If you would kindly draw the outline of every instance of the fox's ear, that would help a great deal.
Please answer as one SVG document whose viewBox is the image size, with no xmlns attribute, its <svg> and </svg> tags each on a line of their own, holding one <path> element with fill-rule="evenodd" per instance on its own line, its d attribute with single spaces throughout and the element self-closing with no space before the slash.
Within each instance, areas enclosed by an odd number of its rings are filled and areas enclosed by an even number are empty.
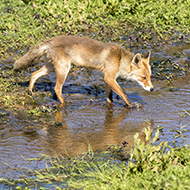
<svg viewBox="0 0 190 190">
<path fill-rule="evenodd" d="M 151 51 L 150 50 L 142 57 L 145 59 L 150 59 Z"/>
<path fill-rule="evenodd" d="M 132 64 L 139 68 L 139 64 L 141 61 L 141 56 L 138 52 L 133 58 L 132 60 Z"/>
</svg>

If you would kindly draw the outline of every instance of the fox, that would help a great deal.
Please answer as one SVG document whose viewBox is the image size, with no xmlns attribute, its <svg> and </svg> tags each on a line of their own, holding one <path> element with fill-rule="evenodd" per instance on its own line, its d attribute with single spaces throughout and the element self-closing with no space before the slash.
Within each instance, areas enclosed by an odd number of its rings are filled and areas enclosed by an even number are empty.
<svg viewBox="0 0 190 190">
<path fill-rule="evenodd" d="M 32 48 L 24 55 L 22 57 L 15 61 L 13 68 L 14 71 L 18 71 L 33 66 L 38 63 L 43 61 L 44 65 L 38 70 L 32 73 L 30 80 L 29 87 L 29 94 L 34 96 L 33 89 L 34 85 L 37 79 L 41 77 L 46 75 L 51 72 L 56 72 L 56 82 L 54 90 L 61 104 L 66 103 L 62 95 L 62 88 L 70 69 L 72 64 L 78 67 L 86 67 L 92 69 L 98 70 L 102 72 L 104 77 L 107 100 L 108 104 L 112 104 L 113 100 L 113 95 L 112 91 L 119 95 L 123 100 L 128 108 L 136 107 L 140 107 L 141 103 L 131 102 L 128 97 L 124 91 L 117 82 L 116 79 L 119 77 L 124 78 L 123 79 L 135 81 L 147 91 L 153 91 L 154 88 L 151 82 L 151 66 L 149 65 L 151 52 L 150 49 L 144 56 L 139 53 L 135 54 L 129 51 L 128 51 L 118 44 L 106 43 L 92 39 L 87 37 L 83 37 L 71 35 L 62 35 L 52 38 L 48 39 L 36 45 Z"/>
</svg>

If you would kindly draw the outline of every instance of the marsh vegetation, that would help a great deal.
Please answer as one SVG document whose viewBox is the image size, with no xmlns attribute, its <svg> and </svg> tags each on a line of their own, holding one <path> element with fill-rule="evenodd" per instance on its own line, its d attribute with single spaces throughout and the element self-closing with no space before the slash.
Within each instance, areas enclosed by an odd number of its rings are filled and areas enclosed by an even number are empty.
<svg viewBox="0 0 190 190">
<path fill-rule="evenodd" d="M 190 1 L 142 0 L 127 1 L 111 0 L 78 0 L 74 1 L 44 0 L 2 0 L 0 4 L 0 122 L 0 189 L 48 189 L 53 188 L 62 189 L 66 188 L 93 189 L 189 189 L 190 153 L 189 149 L 190 133 L 190 81 L 190 35 L 189 31 L 190 19 Z M 108 43 L 117 43 L 135 53 L 144 53 L 150 48 L 152 52 L 151 63 L 153 74 L 153 84 L 157 90 L 151 94 L 140 89 L 137 84 L 119 80 L 120 84 L 128 94 L 130 99 L 144 104 L 141 110 L 126 110 L 121 99 L 116 101 L 112 107 L 107 105 L 105 99 L 105 89 L 102 76 L 99 72 L 73 67 L 63 89 L 63 94 L 67 101 L 65 107 L 59 107 L 58 102 L 54 97 L 55 75 L 51 74 L 39 80 L 35 86 L 35 97 L 30 97 L 27 92 L 30 75 L 39 65 L 16 74 L 12 70 L 13 62 L 35 44 L 45 39 L 61 34 L 87 36 Z M 118 98 L 114 93 L 114 99 Z"/>
</svg>

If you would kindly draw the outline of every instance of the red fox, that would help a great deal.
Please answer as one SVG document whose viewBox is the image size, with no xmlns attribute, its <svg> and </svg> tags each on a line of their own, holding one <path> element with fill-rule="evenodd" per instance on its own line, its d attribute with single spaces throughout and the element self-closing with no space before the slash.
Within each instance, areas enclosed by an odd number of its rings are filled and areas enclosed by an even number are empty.
<svg viewBox="0 0 190 190">
<path fill-rule="evenodd" d="M 32 96 L 33 94 L 32 90 L 37 79 L 53 71 L 57 72 L 56 73 L 56 84 L 54 89 L 57 96 L 59 100 L 63 105 L 64 99 L 62 95 L 62 87 L 65 81 L 71 67 L 71 64 L 82 67 L 86 67 L 98 70 L 103 72 L 106 89 L 107 101 L 108 103 L 112 103 L 112 90 L 120 96 L 129 108 L 132 107 L 139 107 L 140 104 L 136 103 L 131 103 L 125 93 L 119 85 L 116 80 L 119 77 L 129 80 L 133 80 L 138 82 L 145 90 L 152 91 L 154 90 L 153 86 L 151 82 L 151 68 L 149 64 L 150 56 L 151 52 L 149 50 L 143 57 L 138 53 L 135 55 L 116 44 L 108 44 L 85 37 L 71 36 L 63 36 L 58 36 L 40 43 L 35 46 L 27 53 L 19 59 L 14 63 L 14 69 L 15 71 L 29 67 L 38 62 L 43 58 L 44 64 L 40 69 L 33 73 L 30 80 L 29 88 L 29 92 Z"/>
</svg>

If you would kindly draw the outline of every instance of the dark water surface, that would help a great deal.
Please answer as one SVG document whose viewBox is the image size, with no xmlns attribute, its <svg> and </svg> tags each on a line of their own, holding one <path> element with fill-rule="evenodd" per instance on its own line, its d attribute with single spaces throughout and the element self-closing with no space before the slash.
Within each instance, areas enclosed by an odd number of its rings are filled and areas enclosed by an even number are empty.
<svg viewBox="0 0 190 190">
<path fill-rule="evenodd" d="M 176 78 L 173 82 L 173 90 L 167 85 L 167 81 L 156 79 L 154 76 L 152 80 L 155 88 L 155 92 L 146 92 L 135 83 L 123 81 L 118 81 L 128 95 L 131 101 L 139 102 L 144 105 L 142 109 L 135 109 L 129 110 L 124 107 L 123 101 L 114 94 L 114 101 L 113 106 L 108 106 L 106 102 L 106 97 L 103 78 L 99 72 L 95 71 L 89 71 L 85 69 L 81 69 L 79 76 L 75 77 L 69 75 L 63 89 L 63 94 L 67 102 L 66 106 L 58 110 L 51 119 L 59 124 L 55 125 L 41 125 L 38 128 L 38 121 L 32 119 L 29 123 L 23 116 L 19 116 L 13 111 L 7 111 L 4 116 L 0 118 L 0 177 L 17 177 L 22 174 L 23 168 L 41 168 L 45 167 L 45 162 L 28 162 L 21 157 L 32 158 L 39 157 L 39 154 L 43 154 L 54 155 L 55 152 L 64 155 L 67 153 L 72 156 L 80 154 L 88 150 L 89 143 L 92 147 L 93 151 L 98 151 L 105 150 L 109 144 L 113 144 L 117 145 L 125 141 L 132 145 L 134 135 L 138 132 L 142 141 L 144 138 L 144 127 L 151 127 L 153 130 L 153 135 L 158 125 L 164 127 L 159 140 L 166 140 L 170 142 L 174 140 L 173 134 L 177 134 L 175 131 L 186 125 L 187 132 L 185 132 L 186 138 L 180 138 L 175 140 L 178 145 L 190 144 L 190 117 L 184 110 L 190 113 L 190 75 L 186 75 L 184 78 L 180 77 Z M 162 49 L 161 46 L 153 56 L 152 60 L 154 61 L 162 56 L 173 54 L 176 50 L 173 47 Z M 189 59 L 190 54 L 189 47 L 185 47 L 180 49 L 187 52 L 185 59 Z M 51 81 L 55 83 L 55 75 L 50 75 Z M 55 100 L 51 99 L 49 103 L 59 104 Z M 38 83 L 45 81 L 47 77 L 39 80 Z M 24 127 L 27 123 L 28 127 Z M 9 166 L 4 163 L 9 163 Z"/>
</svg>

